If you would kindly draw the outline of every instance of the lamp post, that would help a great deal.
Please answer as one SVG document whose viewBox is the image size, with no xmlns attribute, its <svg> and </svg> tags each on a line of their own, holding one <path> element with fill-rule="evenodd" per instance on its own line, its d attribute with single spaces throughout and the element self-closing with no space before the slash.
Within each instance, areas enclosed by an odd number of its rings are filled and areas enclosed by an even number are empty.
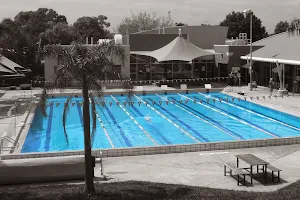
<svg viewBox="0 0 300 200">
<path fill-rule="evenodd" d="M 254 90 L 252 89 L 253 87 L 252 82 L 253 84 L 252 69 L 252 20 L 253 14 L 251 10 L 252 9 L 248 9 L 243 11 L 245 18 L 248 13 L 250 14 L 250 64 L 249 68 L 250 82 L 250 91 Z"/>
</svg>

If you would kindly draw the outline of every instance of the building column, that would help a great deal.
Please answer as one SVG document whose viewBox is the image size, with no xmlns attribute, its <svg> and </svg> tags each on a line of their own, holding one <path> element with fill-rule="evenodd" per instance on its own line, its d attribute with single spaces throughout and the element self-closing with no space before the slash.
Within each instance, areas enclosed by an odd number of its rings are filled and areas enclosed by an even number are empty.
<svg viewBox="0 0 300 200">
<path fill-rule="evenodd" d="M 192 60 L 191 69 L 191 77 L 193 80 L 194 76 L 194 60 Z"/>
</svg>

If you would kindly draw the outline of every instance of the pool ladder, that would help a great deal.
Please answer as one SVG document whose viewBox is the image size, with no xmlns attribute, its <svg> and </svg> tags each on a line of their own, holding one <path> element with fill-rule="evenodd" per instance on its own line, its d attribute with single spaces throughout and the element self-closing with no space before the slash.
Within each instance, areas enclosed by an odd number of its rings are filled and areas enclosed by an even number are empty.
<svg viewBox="0 0 300 200">
<path fill-rule="evenodd" d="M 228 85 L 229 86 L 227 86 L 221 91 L 224 92 L 226 93 L 227 92 L 233 92 L 233 87 Z"/>
<path fill-rule="evenodd" d="M 18 144 L 20 143 L 16 142 L 17 141 L 8 136 L 4 136 L 1 138 L 0 145 L 0 157 L 1 159 L 1 155 L 3 151 L 9 151 L 18 149 L 20 145 Z M 11 144 L 14 146 L 12 146 L 4 147 L 4 141 L 6 141 Z"/>
</svg>

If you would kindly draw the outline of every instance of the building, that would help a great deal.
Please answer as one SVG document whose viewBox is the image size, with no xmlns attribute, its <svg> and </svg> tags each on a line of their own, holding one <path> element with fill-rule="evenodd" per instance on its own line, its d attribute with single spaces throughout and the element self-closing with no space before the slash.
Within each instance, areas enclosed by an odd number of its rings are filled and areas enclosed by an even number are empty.
<svg viewBox="0 0 300 200">
<path fill-rule="evenodd" d="M 284 90 L 286 89 L 291 92 L 300 92 L 300 50 L 299 46 L 300 42 L 300 35 L 296 34 L 290 34 L 287 32 L 274 35 L 253 43 L 254 46 L 263 46 L 257 50 L 252 53 L 252 59 L 254 62 L 253 68 L 254 72 L 254 78 L 259 85 L 267 86 L 270 78 L 273 78 L 277 84 L 277 88 Z M 250 54 L 243 56 L 240 59 L 245 61 L 250 59 Z"/>
<path fill-rule="evenodd" d="M 238 38 L 227 40 L 228 27 L 202 25 L 204 26 L 190 26 L 174 27 L 145 31 L 123 36 L 119 41 L 125 50 L 127 56 L 125 64 L 116 63 L 116 69 L 133 81 L 156 80 L 193 79 L 202 79 L 218 77 L 227 77 L 231 71 L 237 71 L 241 72 L 241 81 L 244 85 L 249 83 L 249 55 L 250 51 L 249 40 L 246 34 L 242 33 Z M 275 35 L 253 43 L 253 79 L 260 85 L 267 86 L 270 76 L 278 81 L 276 70 L 276 60 L 293 60 L 293 62 L 285 62 L 285 75 L 284 82 L 288 85 L 287 89 L 291 90 L 295 81 L 299 79 L 300 74 L 298 53 L 299 53 L 298 45 L 300 41 L 300 36 L 290 36 L 285 33 Z M 211 55 L 201 56 L 188 61 L 176 60 L 165 60 L 160 63 L 153 53 L 163 49 L 169 49 L 168 46 L 178 38 L 179 32 L 184 40 L 196 47 L 206 52 L 211 52 Z M 57 58 L 55 59 L 49 57 L 45 59 L 45 81 L 51 80 L 59 64 Z M 177 54 L 180 55 L 180 49 L 177 49 Z"/>
</svg>

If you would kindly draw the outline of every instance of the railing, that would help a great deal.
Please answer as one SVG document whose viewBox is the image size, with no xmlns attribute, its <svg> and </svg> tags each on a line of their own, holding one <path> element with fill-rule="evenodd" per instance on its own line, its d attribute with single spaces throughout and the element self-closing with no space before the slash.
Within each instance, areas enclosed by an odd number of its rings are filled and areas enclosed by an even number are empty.
<svg viewBox="0 0 300 200">
<path fill-rule="evenodd" d="M 1 138 L 0 145 L 0 158 L 3 151 L 9 151 L 13 150 L 18 149 L 20 145 L 18 144 L 20 143 L 16 142 L 17 141 L 8 136 L 4 136 Z M 4 141 L 6 141 L 11 144 L 13 145 L 11 146 L 4 147 Z"/>
<path fill-rule="evenodd" d="M 230 85 L 226 86 L 222 91 L 223 92 L 226 93 L 224 92 L 228 92 L 232 91 L 232 86 L 228 86 Z"/>
</svg>

